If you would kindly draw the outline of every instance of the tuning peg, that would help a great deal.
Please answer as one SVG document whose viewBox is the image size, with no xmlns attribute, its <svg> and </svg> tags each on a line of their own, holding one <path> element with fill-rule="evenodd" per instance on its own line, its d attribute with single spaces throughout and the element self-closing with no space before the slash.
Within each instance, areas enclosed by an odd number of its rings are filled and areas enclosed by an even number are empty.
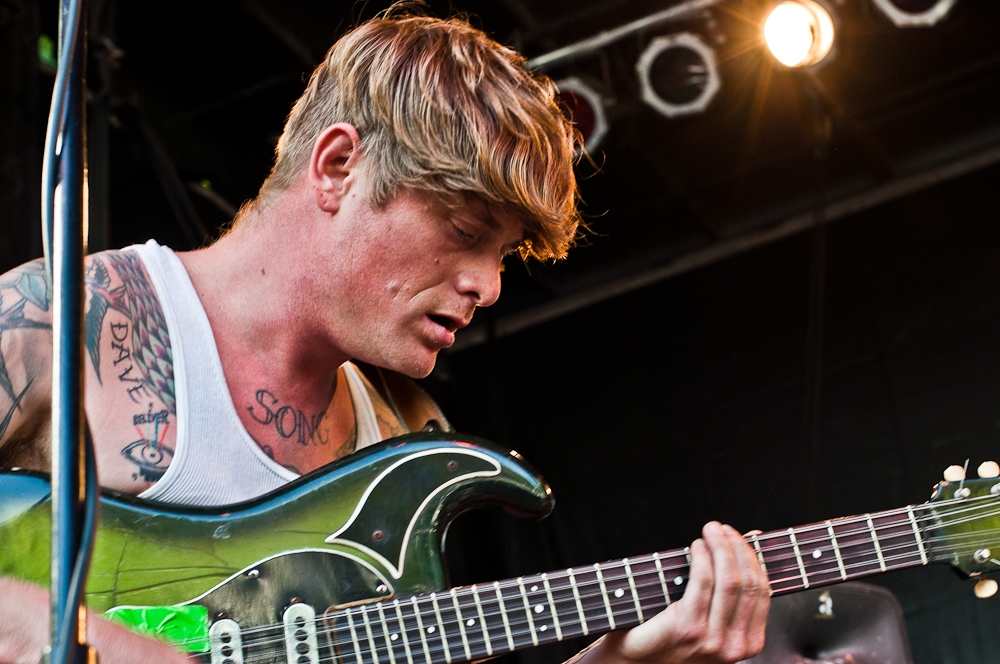
<svg viewBox="0 0 1000 664">
<path fill-rule="evenodd" d="M 985 461 L 977 469 L 978 476 L 981 478 L 995 478 L 1000 476 L 1000 464 L 994 461 Z"/>
<path fill-rule="evenodd" d="M 944 479 L 949 482 L 956 482 L 964 480 L 966 477 L 966 472 L 964 466 L 952 465 L 944 470 Z"/>
<path fill-rule="evenodd" d="M 983 599 L 991 597 L 997 593 L 998 589 L 998 585 L 997 581 L 991 578 L 985 578 L 978 581 L 975 586 L 974 591 L 976 597 Z"/>
</svg>

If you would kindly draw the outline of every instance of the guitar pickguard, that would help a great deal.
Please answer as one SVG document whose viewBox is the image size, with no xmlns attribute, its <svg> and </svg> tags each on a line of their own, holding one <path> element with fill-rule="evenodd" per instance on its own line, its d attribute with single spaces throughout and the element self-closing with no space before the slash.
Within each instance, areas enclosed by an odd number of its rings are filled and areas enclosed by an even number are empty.
<svg viewBox="0 0 1000 664">
<path fill-rule="evenodd" d="M 476 478 L 494 477 L 501 473 L 501 465 L 489 456 L 471 449 L 446 448 L 417 452 L 394 463 L 376 477 L 363 494 L 348 522 L 325 540 L 329 544 L 341 544 L 369 554 L 380 562 L 393 578 L 400 579 L 404 570 L 406 549 L 415 528 L 430 527 L 436 531 L 437 522 L 436 513 L 425 514 L 426 509 L 432 501 L 450 486 Z"/>
<path fill-rule="evenodd" d="M 267 625 L 280 623 L 284 611 L 290 604 L 302 602 L 314 607 L 320 612 L 332 608 L 391 598 L 393 594 L 390 582 L 373 568 L 354 557 L 326 550 L 307 550 L 286 552 L 253 564 L 202 595 L 182 603 L 204 605 L 212 618 L 227 617 L 242 625 Z"/>
</svg>

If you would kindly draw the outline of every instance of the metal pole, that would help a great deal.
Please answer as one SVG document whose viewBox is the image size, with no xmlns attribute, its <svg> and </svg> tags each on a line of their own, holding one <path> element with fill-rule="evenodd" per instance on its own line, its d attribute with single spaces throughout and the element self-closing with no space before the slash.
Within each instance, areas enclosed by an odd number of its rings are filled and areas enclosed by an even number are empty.
<svg viewBox="0 0 1000 664">
<path fill-rule="evenodd" d="M 74 45 L 64 53 L 65 37 L 74 3 L 70 0 L 60 0 L 60 61 L 70 60 L 63 129 L 55 143 L 59 161 L 51 241 L 53 304 L 52 483 L 52 544 L 51 555 L 52 645 L 49 661 L 60 664 L 81 664 L 92 658 L 86 646 L 86 615 L 80 610 L 79 596 L 73 597 L 73 576 L 85 537 L 85 500 L 87 488 L 85 421 L 83 408 L 84 256 L 86 251 L 87 199 L 86 112 L 86 6 L 79 7 L 79 25 Z"/>
<path fill-rule="evenodd" d="M 631 34 L 669 22 L 686 19 L 693 14 L 718 4 L 721 0 L 689 0 L 618 27 L 603 31 L 593 36 L 528 60 L 527 64 L 529 68 L 543 70 L 565 60 L 594 52 Z"/>
</svg>

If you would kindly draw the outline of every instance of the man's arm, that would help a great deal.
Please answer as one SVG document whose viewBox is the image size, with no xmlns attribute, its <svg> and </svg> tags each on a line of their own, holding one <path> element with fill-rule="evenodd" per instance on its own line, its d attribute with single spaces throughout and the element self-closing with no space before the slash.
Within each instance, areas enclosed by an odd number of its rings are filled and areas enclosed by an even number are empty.
<svg viewBox="0 0 1000 664">
<path fill-rule="evenodd" d="M 49 642 L 49 595 L 45 590 L 32 585 L 0 577 L 0 598 L 5 598 L 0 604 L 0 664 L 38 664 L 43 649 Z M 165 644 L 138 635 L 89 613 L 87 622 L 88 630 L 88 642 L 97 649 L 101 664 L 137 664 L 143 662 L 161 664 L 182 664 L 189 661 L 185 656 Z"/>
<path fill-rule="evenodd" d="M 609 664 L 613 663 L 658 664 L 709 664 L 730 663 L 752 658 L 763 648 L 770 594 L 768 581 L 753 552 L 739 533 L 731 527 L 712 522 L 703 527 L 703 537 L 692 544 L 691 575 L 683 598 L 642 625 L 629 630 L 609 633 L 573 664 Z"/>
<path fill-rule="evenodd" d="M 44 471 L 49 470 L 52 335 L 51 289 L 41 260 L 37 260 L 0 275 L 0 468 L 21 467 Z M 50 599 L 46 589 L 0 576 L 0 664 L 37 664 L 49 639 Z M 139 662 L 178 663 L 187 661 L 183 655 L 162 643 L 136 635 L 93 615 L 88 621 L 88 640 L 98 649 L 102 664 L 135 664 Z"/>
</svg>

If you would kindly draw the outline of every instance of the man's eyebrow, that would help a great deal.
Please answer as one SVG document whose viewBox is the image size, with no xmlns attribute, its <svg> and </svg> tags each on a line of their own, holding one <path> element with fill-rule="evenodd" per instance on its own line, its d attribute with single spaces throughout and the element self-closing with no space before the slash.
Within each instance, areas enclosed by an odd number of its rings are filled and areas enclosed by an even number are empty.
<svg viewBox="0 0 1000 664">
<path fill-rule="evenodd" d="M 475 215 L 476 218 L 493 230 L 499 230 L 502 228 L 502 224 L 497 220 L 488 208 L 487 209 L 485 214 Z"/>
</svg>

